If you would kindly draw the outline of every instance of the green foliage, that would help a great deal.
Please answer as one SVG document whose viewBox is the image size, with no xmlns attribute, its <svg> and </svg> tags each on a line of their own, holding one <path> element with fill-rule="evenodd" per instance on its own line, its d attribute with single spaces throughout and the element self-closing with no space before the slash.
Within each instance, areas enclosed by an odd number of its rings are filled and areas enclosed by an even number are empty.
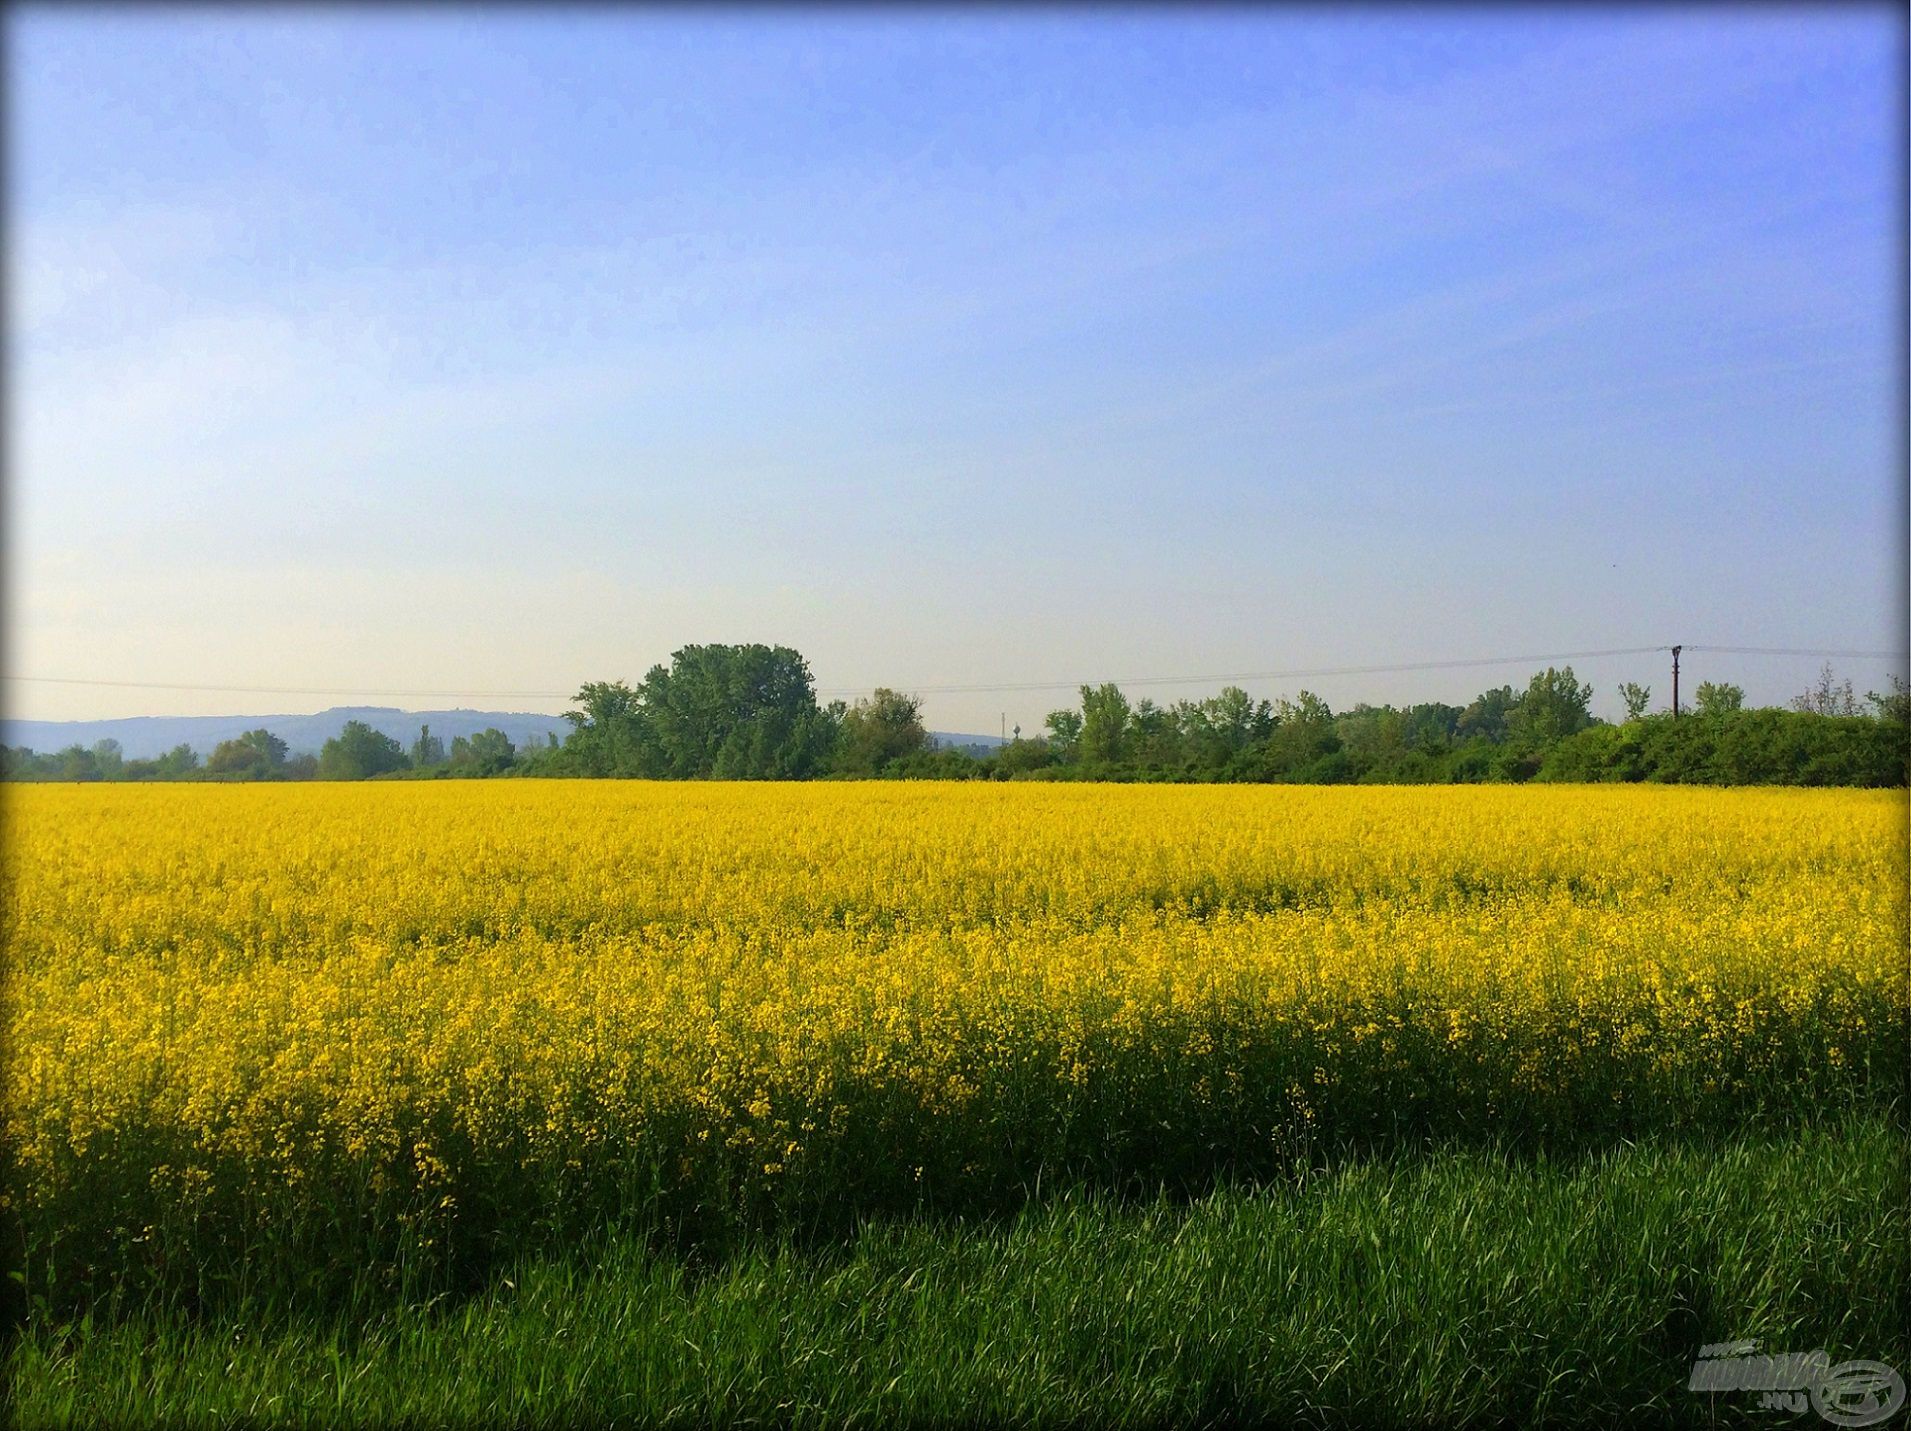
<svg viewBox="0 0 1911 1431">
<path fill-rule="evenodd" d="M 1694 702 L 1695 713 L 1701 716 L 1715 716 L 1744 709 L 1744 690 L 1737 684 L 1702 682 L 1697 689 Z"/>
<path fill-rule="evenodd" d="M 929 737 L 920 717 L 922 699 L 879 687 L 871 697 L 859 700 L 841 715 L 841 737 L 834 768 L 843 773 L 866 776 L 879 775 L 893 764 L 928 751 Z"/>
<path fill-rule="evenodd" d="M 1048 1426 L 1634 1426 L 1807 1424 L 1756 1409 L 1756 1394 L 1708 1398 L 1685 1389 L 1700 1344 L 1725 1337 L 1760 1337 L 1767 1347 L 1911 1364 L 1902 1290 L 1911 1280 L 1903 1122 L 1873 1114 L 1704 1142 L 1637 1142 L 1575 1159 L 1528 1159 L 1471 1148 L 1342 1161 L 1256 1184 L 1240 1179 L 1191 1196 L 1115 1197 L 1067 1186 L 1001 1217 L 872 1219 L 831 1241 L 784 1233 L 693 1256 L 627 1227 L 566 1250 L 529 1249 L 465 1295 L 421 1306 L 355 1269 L 349 1294 L 322 1304 L 297 1285 L 259 1287 L 245 1305 L 203 1313 L 149 1304 L 63 1326 L 35 1316 L 23 1329 L 8 1365 L 18 1423 L 42 1427 L 254 1425 L 262 1419 L 310 1427 L 519 1425 Z"/>
<path fill-rule="evenodd" d="M 317 773 L 321 778 L 345 780 L 364 779 L 406 769 L 410 762 L 405 752 L 396 740 L 357 720 L 346 721 L 339 736 L 326 741 L 320 752 Z"/>
<path fill-rule="evenodd" d="M 1079 737 L 1079 756 L 1084 763 L 1095 766 L 1109 766 L 1121 763 L 1127 754 L 1127 739 L 1132 707 L 1125 696 L 1114 683 L 1105 683 L 1097 687 L 1081 686 L 1082 714 Z"/>
<path fill-rule="evenodd" d="M 1727 710 L 1702 718 L 1657 715 L 1617 726 L 1594 726 L 1563 742 L 1547 753 L 1537 778 L 1561 781 L 1646 781 L 1727 785 L 1839 785 L 1881 787 L 1904 785 L 1911 751 L 1911 727 L 1862 717 L 1821 715 L 1775 709 Z"/>
<path fill-rule="evenodd" d="M 1479 737 L 1495 742 L 1506 739 L 1508 715 L 1517 704 L 1519 699 L 1510 685 L 1484 692 L 1463 710 L 1455 723 L 1455 735 L 1463 740 Z"/>
<path fill-rule="evenodd" d="M 1230 769 L 1252 747 L 1266 740 L 1276 726 L 1276 718 L 1268 701 L 1256 702 L 1237 686 L 1227 686 L 1216 696 L 1198 702 L 1182 701 L 1174 707 L 1178 728 L 1186 749 L 1185 762 L 1195 770 L 1218 772 Z"/>
<path fill-rule="evenodd" d="M 1064 709 L 1050 712 L 1045 720 L 1048 747 L 1053 755 L 1056 764 L 1072 764 L 1077 757 L 1083 724 L 1083 717 L 1078 711 Z"/>
<path fill-rule="evenodd" d="M 835 720 L 818 707 L 807 662 L 790 647 L 691 645 L 674 653 L 671 666 L 654 666 L 638 689 L 662 758 L 662 775 L 678 778 L 793 779 L 818 774 L 833 753 L 838 732 Z"/>
<path fill-rule="evenodd" d="M 1742 687 L 1709 681 L 1697 687 L 1693 719 L 1646 715 L 1650 689 L 1632 682 L 1617 688 L 1629 714 L 1623 726 L 1605 726 L 1589 713 L 1592 690 L 1568 669 L 1537 672 L 1524 688 L 1487 689 L 1464 707 L 1430 701 L 1401 708 L 1361 704 L 1339 715 L 1312 692 L 1270 704 L 1232 685 L 1207 699 L 1132 703 L 1114 683 L 1080 688 L 1081 708 L 1050 712 L 1044 737 L 1015 740 L 989 753 L 930 750 L 918 698 L 883 688 L 853 706 L 817 704 L 806 663 L 788 647 L 686 646 L 634 688 L 622 681 L 586 682 L 566 716 L 572 733 L 520 751 L 496 728 L 444 744 L 425 727 L 409 753 L 355 721 L 320 756 L 288 759 L 284 742 L 261 728 L 220 745 L 204 767 L 183 743 L 159 758 L 125 761 L 111 740 L 43 755 L 27 749 L 0 749 L 0 772 L 6 779 L 96 780 L 365 778 L 409 768 L 438 775 L 800 779 L 829 774 L 893 778 L 1415 783 L 1545 780 L 1629 780 L 1721 784 L 1904 785 L 1911 782 L 1911 685 L 1893 674 L 1888 692 L 1858 697 L 1827 668 L 1790 711 L 1745 709 Z"/>
<path fill-rule="evenodd" d="M 985 773 L 1010 778 L 1027 775 L 1052 767 L 1056 761 L 1056 757 L 1048 742 L 1042 739 L 1024 739 L 1019 736 L 999 749 L 980 769 Z"/>
<path fill-rule="evenodd" d="M 421 726 L 419 735 L 409 750 L 410 764 L 415 768 L 433 767 L 444 764 L 447 759 L 443 739 L 431 735 L 428 724 Z"/>
<path fill-rule="evenodd" d="M 880 772 L 887 777 L 910 779 L 963 780 L 975 777 L 977 764 L 973 757 L 959 750 L 943 749 L 939 750 L 922 750 L 895 758 Z"/>
<path fill-rule="evenodd" d="M 219 744 L 205 764 L 208 775 L 228 780 L 261 780 L 277 778 L 283 773 L 288 747 L 284 741 L 261 727 Z"/>
<path fill-rule="evenodd" d="M 566 763 L 579 775 L 601 777 L 624 776 L 653 776 L 660 773 L 638 694 L 621 681 L 585 683 L 577 693 L 575 707 L 563 714 L 573 728 L 564 745 Z"/>
<path fill-rule="evenodd" d="M 1577 683 L 1572 667 L 1561 669 L 1549 667 L 1532 678 L 1525 693 L 1504 715 L 1507 738 L 1526 748 L 1544 750 L 1594 723 L 1589 708 L 1593 687 Z"/>
<path fill-rule="evenodd" d="M 1337 716 L 1322 698 L 1307 692 L 1269 706 L 1232 687 L 1205 701 L 1181 701 L 1164 710 L 1145 700 L 1131 707 L 1115 686 L 1083 687 L 1083 710 L 1051 712 L 1046 741 L 1017 740 L 978 761 L 900 760 L 885 769 L 891 776 L 928 778 L 1252 781 L 1320 784 L 1642 780 L 1718 784 L 1905 785 L 1911 740 L 1911 687 L 1898 680 L 1890 694 L 1869 699 L 1886 719 L 1801 717 L 1785 711 L 1741 709 L 1742 691 L 1733 686 L 1701 686 L 1704 720 L 1639 715 L 1617 727 L 1597 721 L 1588 709 L 1592 691 L 1569 669 L 1538 672 L 1521 693 L 1509 686 L 1484 692 L 1466 707 L 1430 702 L 1402 708 L 1361 704 Z M 1631 708 L 1642 710 L 1650 694 L 1641 685 L 1621 688 Z"/>
<path fill-rule="evenodd" d="M 448 758 L 453 768 L 460 773 L 481 776 L 498 775 L 511 768 L 516 761 L 517 755 L 514 744 L 505 733 L 495 728 L 487 728 L 469 737 L 454 737 Z"/>
<path fill-rule="evenodd" d="M 1873 708 L 1878 719 L 1911 728 L 1911 684 L 1893 673 L 1888 678 L 1891 687 L 1887 693 L 1868 692 L 1866 700 Z"/>
<path fill-rule="evenodd" d="M 1331 709 L 1325 700 L 1305 690 L 1295 700 L 1280 699 L 1273 708 L 1274 723 L 1271 731 L 1255 750 L 1248 768 L 1253 779 L 1304 783 L 1338 783 L 1351 778 L 1352 763 L 1329 758 L 1340 754 L 1341 741 Z"/>
<path fill-rule="evenodd" d="M 188 744 L 180 743 L 157 760 L 155 773 L 159 778 L 178 779 L 199 768 L 200 761 L 196 751 Z"/>
<path fill-rule="evenodd" d="M 59 778 L 78 782 L 99 780 L 102 775 L 99 765 L 96 751 L 74 744 L 64 749 L 59 756 Z"/>
<path fill-rule="evenodd" d="M 844 713 L 839 705 L 825 710 L 817 704 L 807 663 L 793 649 L 756 644 L 687 646 L 674 653 L 670 666 L 655 665 L 635 690 L 620 682 L 591 682 L 579 690 L 576 707 L 565 715 L 574 728 L 552 773 L 656 778 L 799 779 L 823 773 L 836 750 Z"/>
</svg>

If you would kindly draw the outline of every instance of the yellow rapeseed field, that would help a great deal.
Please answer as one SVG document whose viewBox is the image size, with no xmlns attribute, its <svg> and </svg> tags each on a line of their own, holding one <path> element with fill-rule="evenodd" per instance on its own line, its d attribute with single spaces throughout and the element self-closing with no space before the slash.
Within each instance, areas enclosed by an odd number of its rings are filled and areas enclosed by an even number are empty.
<svg viewBox="0 0 1911 1431">
<path fill-rule="evenodd" d="M 636 1215 L 702 1228 L 1019 1196 L 1044 1178 L 1146 1183 L 1263 1170 L 1314 1150 L 1446 1137 L 1522 1142 L 1695 1132 L 1758 1118 L 1810 1118 L 1898 1096 L 1907 1072 L 1905 792 L 1559 788 L 1344 788 L 873 784 L 747 785 L 493 781 L 293 786 L 16 787 L 7 791 L 6 1149 L 8 1184 L 40 1277 L 170 1275 L 278 1255 L 447 1262 Z"/>
</svg>

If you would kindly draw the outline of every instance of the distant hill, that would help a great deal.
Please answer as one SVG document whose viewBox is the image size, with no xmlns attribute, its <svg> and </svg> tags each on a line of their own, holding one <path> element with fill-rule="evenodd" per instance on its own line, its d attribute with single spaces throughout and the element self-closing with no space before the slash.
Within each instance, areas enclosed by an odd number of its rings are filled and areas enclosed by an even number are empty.
<svg viewBox="0 0 1911 1431">
<path fill-rule="evenodd" d="M 119 741 L 126 759 L 153 758 L 184 742 L 204 757 L 220 742 L 261 726 L 286 741 L 291 753 L 317 753 L 325 741 L 338 735 L 347 721 L 358 720 L 409 747 L 423 724 L 446 742 L 492 727 L 502 730 L 519 748 L 543 743 L 550 732 L 562 739 L 571 727 L 561 717 L 540 714 L 467 710 L 406 711 L 388 707 L 335 707 L 313 714 L 234 716 L 160 716 L 91 721 L 0 721 L 0 742 L 13 747 L 25 746 L 43 754 L 77 744 L 89 747 L 105 737 Z"/>
<path fill-rule="evenodd" d="M 961 750 L 978 757 L 986 755 L 1006 743 L 999 736 L 964 734 L 933 731 L 929 733 L 934 748 Z"/>
<path fill-rule="evenodd" d="M 560 716 L 461 709 L 413 711 L 384 707 L 335 707 L 317 713 L 252 716 L 159 716 L 90 721 L 46 721 L 0 720 L 0 743 L 45 753 L 110 738 L 119 742 L 126 759 L 154 758 L 184 742 L 205 757 L 221 742 L 262 726 L 287 742 L 291 754 L 318 753 L 324 742 L 338 735 L 347 720 L 358 720 L 409 747 L 423 724 L 448 745 L 455 736 L 469 736 L 492 726 L 503 731 L 521 749 L 541 743 L 553 732 L 561 741 L 571 728 Z M 997 736 L 931 732 L 939 747 L 985 752 L 1003 743 Z"/>
</svg>

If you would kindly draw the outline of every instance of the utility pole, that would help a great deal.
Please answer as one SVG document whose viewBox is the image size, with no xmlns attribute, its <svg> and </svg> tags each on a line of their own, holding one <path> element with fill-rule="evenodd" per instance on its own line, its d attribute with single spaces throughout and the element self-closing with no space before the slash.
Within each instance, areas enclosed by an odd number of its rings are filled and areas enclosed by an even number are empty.
<svg viewBox="0 0 1911 1431">
<path fill-rule="evenodd" d="M 1682 645 L 1674 645 L 1670 648 L 1672 656 L 1672 713 L 1675 720 L 1679 714 L 1679 662 Z"/>
</svg>

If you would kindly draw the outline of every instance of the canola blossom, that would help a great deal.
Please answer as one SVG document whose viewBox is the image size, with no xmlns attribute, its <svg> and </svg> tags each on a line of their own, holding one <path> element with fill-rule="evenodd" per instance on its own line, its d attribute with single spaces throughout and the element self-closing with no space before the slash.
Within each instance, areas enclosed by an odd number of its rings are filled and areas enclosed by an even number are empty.
<svg viewBox="0 0 1911 1431">
<path fill-rule="evenodd" d="M 500 781 L 296 786 L 17 787 L 7 792 L 6 1197 L 27 1228 L 30 1273 L 44 1285 L 237 1276 L 269 1257 L 468 1269 L 515 1247 L 640 1217 L 703 1233 L 894 1208 L 990 1205 L 1061 1180 L 1144 1186 L 1264 1172 L 1327 1150 L 1439 1139 L 1568 1143 L 1826 1116 L 1899 1098 L 1907 1078 L 1906 815 L 1903 792 L 1567 788 L 1340 788 L 868 784 L 755 785 Z"/>
</svg>

